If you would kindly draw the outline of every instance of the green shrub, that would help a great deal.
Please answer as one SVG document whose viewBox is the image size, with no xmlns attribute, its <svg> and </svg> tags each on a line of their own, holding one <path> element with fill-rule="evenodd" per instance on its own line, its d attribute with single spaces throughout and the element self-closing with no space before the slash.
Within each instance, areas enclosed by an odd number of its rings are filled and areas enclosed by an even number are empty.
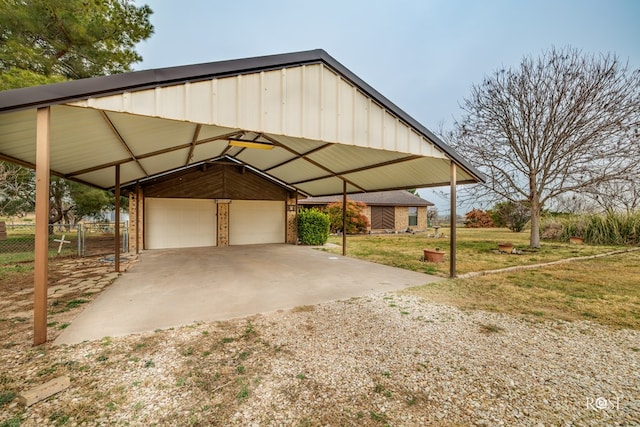
<svg viewBox="0 0 640 427">
<path fill-rule="evenodd" d="M 302 208 L 298 214 L 298 237 L 302 244 L 309 245 L 323 245 L 328 241 L 330 220 L 328 215 L 313 208 L 307 209 Z"/>
<path fill-rule="evenodd" d="M 522 232 L 531 218 L 531 212 L 526 203 L 515 203 L 511 201 L 505 201 L 496 204 L 490 212 L 491 217 L 496 227 L 506 227 L 515 232 Z"/>
</svg>

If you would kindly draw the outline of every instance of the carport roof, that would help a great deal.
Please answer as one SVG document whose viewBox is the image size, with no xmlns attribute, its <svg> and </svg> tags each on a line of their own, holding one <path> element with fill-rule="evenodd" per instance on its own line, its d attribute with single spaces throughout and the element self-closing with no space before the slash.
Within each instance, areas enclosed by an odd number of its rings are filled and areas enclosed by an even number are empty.
<svg viewBox="0 0 640 427">
<path fill-rule="evenodd" d="M 225 159 L 244 164 L 307 195 L 318 196 L 342 193 L 344 181 L 350 193 L 448 185 L 450 181 L 450 162 L 459 166 L 457 183 L 472 183 L 484 180 L 482 174 L 422 125 L 322 50 L 301 52 L 134 72 L 0 92 L 0 159 L 35 168 L 36 160 L 36 112 L 38 108 L 51 107 L 50 165 L 52 174 L 107 189 L 136 182 L 204 162 Z M 253 141 L 267 150 L 237 146 L 233 141 Z M 121 183 L 116 183 L 115 165 L 120 165 Z"/>
</svg>

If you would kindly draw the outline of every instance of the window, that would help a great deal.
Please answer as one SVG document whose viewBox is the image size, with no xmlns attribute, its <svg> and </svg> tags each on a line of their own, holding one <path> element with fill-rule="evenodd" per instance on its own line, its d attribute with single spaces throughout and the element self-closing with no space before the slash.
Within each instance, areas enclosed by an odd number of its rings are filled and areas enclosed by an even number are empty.
<svg viewBox="0 0 640 427">
<path fill-rule="evenodd" d="M 408 225 L 411 226 L 417 226 L 418 224 L 418 208 L 416 207 L 408 207 Z"/>
</svg>

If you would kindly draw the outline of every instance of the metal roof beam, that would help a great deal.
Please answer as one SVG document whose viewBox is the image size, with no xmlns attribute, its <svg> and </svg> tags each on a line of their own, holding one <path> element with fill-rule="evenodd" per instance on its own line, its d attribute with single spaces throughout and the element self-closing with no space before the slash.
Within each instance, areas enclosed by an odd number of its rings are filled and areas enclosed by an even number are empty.
<svg viewBox="0 0 640 427">
<path fill-rule="evenodd" d="M 198 137 L 201 129 L 202 128 L 202 124 L 198 124 L 195 130 L 193 135 L 190 149 L 186 159 L 185 166 L 189 165 L 193 157 L 193 155 L 197 142 Z"/>
<path fill-rule="evenodd" d="M 300 155 L 282 162 L 279 164 L 270 167 L 266 169 L 265 168 L 265 172 L 285 165 L 289 163 L 309 155 L 326 148 L 333 145 L 332 143 L 327 143 L 308 151 L 308 152 L 304 153 Z"/>
<path fill-rule="evenodd" d="M 135 161 L 138 166 L 145 176 L 149 175 L 130 148 L 113 123 L 104 110 L 99 110 L 99 112 L 102 117 L 107 124 L 114 135 L 123 147 L 131 157 L 132 160 Z"/>
<path fill-rule="evenodd" d="M 417 159 L 423 156 L 414 155 L 392 160 L 384 162 L 345 171 L 330 175 L 299 181 L 292 184 L 298 185 L 306 183 L 321 179 L 324 179 L 336 176 L 344 180 L 344 175 L 377 168 L 380 167 Z"/>
<path fill-rule="evenodd" d="M 330 174 L 328 177 L 338 177 L 353 186 L 363 191 L 367 191 L 351 181 L 341 177 L 333 171 L 320 163 L 308 158 L 304 154 L 300 153 L 270 137 L 264 134 L 264 138 L 268 140 L 274 144 L 286 150 L 300 158 L 317 167 L 324 170 Z M 294 185 L 293 183 L 289 185 Z"/>
</svg>

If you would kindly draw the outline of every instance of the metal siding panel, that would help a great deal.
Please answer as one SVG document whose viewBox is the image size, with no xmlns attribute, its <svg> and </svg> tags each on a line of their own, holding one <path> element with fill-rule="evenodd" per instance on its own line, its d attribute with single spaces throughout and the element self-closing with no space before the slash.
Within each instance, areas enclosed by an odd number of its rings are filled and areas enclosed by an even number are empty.
<svg viewBox="0 0 640 427">
<path fill-rule="evenodd" d="M 347 143 L 353 145 L 368 146 L 370 142 L 369 135 L 369 108 L 370 100 L 354 88 L 355 93 L 354 100 L 354 120 L 353 125 L 354 133 L 352 137 Z"/>
<path fill-rule="evenodd" d="M 303 159 L 298 159 L 277 168 L 270 170 L 268 173 L 273 176 L 286 182 L 296 182 L 323 176 L 327 176 L 328 172 L 310 163 Z"/>
<path fill-rule="evenodd" d="M 215 109 L 218 119 L 218 124 L 223 126 L 234 127 L 238 127 L 237 112 L 237 105 L 238 101 L 237 97 L 237 79 L 233 77 L 217 79 L 217 93 Z"/>
<path fill-rule="evenodd" d="M 145 90 L 143 91 L 130 92 L 128 99 L 128 105 L 123 105 L 122 108 L 114 111 L 134 112 L 137 114 L 142 114 L 152 116 L 155 111 L 155 90 Z M 103 105 L 102 101 L 95 107 L 98 108 L 108 110 L 113 110 Z"/>
<path fill-rule="evenodd" d="M 236 128 L 231 128 L 223 127 L 208 125 L 203 125 L 200 131 L 198 136 L 198 140 L 203 140 L 213 138 L 231 133 L 232 132 L 240 130 Z"/>
<path fill-rule="evenodd" d="M 275 71 L 265 72 L 263 78 L 264 86 L 262 91 L 263 95 L 263 129 L 265 132 L 282 133 L 283 109 L 284 102 L 283 95 L 282 74 L 280 69 Z"/>
<path fill-rule="evenodd" d="M 209 123 L 213 122 L 212 117 L 212 112 L 213 84 L 211 80 L 191 84 L 188 92 L 187 105 L 188 112 L 187 117 L 188 120 L 201 123 Z"/>
<path fill-rule="evenodd" d="M 183 150 L 178 150 L 148 158 L 142 159 L 141 158 L 140 163 L 150 175 L 167 171 L 184 166 L 190 149 L 181 149 Z"/>
<path fill-rule="evenodd" d="M 58 142 L 51 145 L 51 164 L 55 166 L 55 170 L 62 173 L 69 173 L 86 168 L 88 164 L 98 163 L 103 164 L 130 158 L 128 153 L 117 139 L 98 111 L 90 109 L 79 109 L 74 107 L 54 106 L 51 113 L 52 122 L 51 129 L 51 140 Z"/>
<path fill-rule="evenodd" d="M 338 140 L 339 128 L 339 123 L 338 119 L 340 107 L 338 100 L 338 93 L 340 80 L 338 76 L 323 66 L 322 71 L 322 93 L 321 116 L 321 135 L 323 140 L 335 142 Z"/>
<path fill-rule="evenodd" d="M 321 111 L 320 109 L 322 93 L 321 75 L 321 70 L 319 65 L 313 66 L 303 66 L 304 81 L 303 94 L 304 99 L 303 108 L 303 136 L 312 139 L 321 139 L 320 126 Z"/>
<path fill-rule="evenodd" d="M 206 160 L 220 156 L 229 143 L 225 140 L 221 141 L 216 141 L 208 143 L 198 145 L 194 148 L 193 155 L 191 162 L 194 163 L 199 161 Z"/>
<path fill-rule="evenodd" d="M 418 134 L 414 131 L 410 129 L 409 138 L 409 151 L 421 155 L 423 155 L 424 148 L 423 145 L 423 141 L 422 136 Z"/>
<path fill-rule="evenodd" d="M 7 113 L 0 115 L 0 152 L 7 155 L 33 163 L 35 163 L 36 143 L 36 110 L 32 109 L 17 112 Z"/>
<path fill-rule="evenodd" d="M 383 132 L 382 136 L 383 140 L 383 147 L 388 150 L 398 151 L 397 128 L 397 118 L 386 111 L 385 110 L 383 118 Z"/>
<path fill-rule="evenodd" d="M 374 148 L 383 148 L 383 139 L 382 135 L 383 129 L 383 118 L 384 110 L 378 105 L 371 100 L 369 110 L 369 142 L 368 146 Z"/>
<path fill-rule="evenodd" d="M 111 120 L 118 131 L 135 155 L 139 155 L 164 149 L 168 149 L 177 145 L 186 144 L 191 142 L 195 131 L 196 125 L 191 123 L 174 121 L 157 118 L 134 116 L 126 114 L 108 114 Z"/>
<path fill-rule="evenodd" d="M 414 186 L 418 187 L 430 182 L 436 182 L 444 176 L 448 176 L 449 160 L 426 158 L 421 158 L 414 160 L 380 167 L 368 170 L 346 175 L 345 178 L 372 191 L 382 189 L 406 187 Z"/>
<path fill-rule="evenodd" d="M 354 133 L 354 108 L 355 104 L 354 97 L 357 92 L 355 90 L 349 83 L 344 80 L 340 79 L 338 86 L 338 96 L 339 110 L 338 123 L 337 125 L 339 130 L 337 139 L 340 141 L 352 140 Z"/>
<path fill-rule="evenodd" d="M 82 175 L 75 176 L 79 179 L 96 185 L 103 188 L 109 188 L 114 185 L 115 175 L 115 171 L 114 167 L 110 167 Z M 121 164 L 120 173 L 121 183 L 128 183 L 144 177 L 144 175 L 139 166 L 134 162 L 132 161 L 127 163 Z"/>
<path fill-rule="evenodd" d="M 405 123 L 399 122 L 397 128 L 397 150 L 401 152 L 408 152 L 409 148 L 409 138 L 410 130 Z"/>
<path fill-rule="evenodd" d="M 291 68 L 286 70 L 286 83 L 285 106 L 284 111 L 286 118 L 285 127 L 282 133 L 292 136 L 302 136 L 303 89 L 302 67 Z"/>
<path fill-rule="evenodd" d="M 246 74 L 248 75 L 238 76 L 239 82 L 239 91 L 238 96 L 239 110 L 239 120 L 238 125 L 242 128 L 252 130 L 261 130 L 261 101 L 262 97 L 260 80 L 261 74 Z"/>
<path fill-rule="evenodd" d="M 267 154 L 264 150 L 258 150 L 246 149 L 236 157 L 239 160 L 259 169 L 263 170 L 286 161 L 295 157 L 295 156 L 288 151 L 281 148 L 275 148 Z"/>
<path fill-rule="evenodd" d="M 316 181 L 313 181 L 302 184 L 296 186 L 303 192 L 309 194 L 313 196 L 321 195 L 336 194 L 342 194 L 343 188 L 343 181 L 336 177 L 332 177 Z"/>
<path fill-rule="evenodd" d="M 185 120 L 186 116 L 185 107 L 185 84 L 181 85 L 171 86 L 156 89 L 157 98 L 156 99 L 156 115 L 163 117 L 167 117 L 180 120 Z"/>
<path fill-rule="evenodd" d="M 286 146 L 295 152 L 303 154 L 307 152 L 324 144 L 324 142 L 320 141 L 305 139 L 289 137 L 280 135 L 267 135 L 271 138 L 277 141 Z"/>
<path fill-rule="evenodd" d="M 374 150 L 358 147 L 336 144 L 316 152 L 309 155 L 308 158 L 329 167 L 336 172 L 347 171 L 361 167 L 394 160 L 400 158 L 404 157 L 408 154 L 390 151 Z"/>
</svg>

